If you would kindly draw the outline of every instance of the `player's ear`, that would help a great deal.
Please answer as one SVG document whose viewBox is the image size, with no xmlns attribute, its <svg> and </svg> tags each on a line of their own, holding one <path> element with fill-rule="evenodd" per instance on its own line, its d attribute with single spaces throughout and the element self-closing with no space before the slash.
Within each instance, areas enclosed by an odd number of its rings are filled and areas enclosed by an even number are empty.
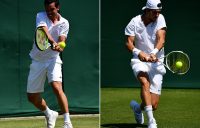
<svg viewBox="0 0 200 128">
<path fill-rule="evenodd" d="M 58 13 L 60 10 L 60 6 L 58 4 L 57 9 Z"/>
</svg>

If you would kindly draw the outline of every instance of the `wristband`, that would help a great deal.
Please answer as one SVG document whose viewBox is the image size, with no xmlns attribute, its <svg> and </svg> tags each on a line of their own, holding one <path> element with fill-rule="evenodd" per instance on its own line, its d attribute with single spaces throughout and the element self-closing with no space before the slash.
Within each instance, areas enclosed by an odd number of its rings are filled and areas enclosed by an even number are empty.
<svg viewBox="0 0 200 128">
<path fill-rule="evenodd" d="M 132 51 L 134 56 L 135 55 L 138 56 L 141 51 L 142 50 L 140 50 L 136 48 L 135 47 Z"/>
<path fill-rule="evenodd" d="M 156 48 L 152 50 L 151 54 L 157 55 L 155 54 L 157 54 L 159 50 Z"/>
</svg>

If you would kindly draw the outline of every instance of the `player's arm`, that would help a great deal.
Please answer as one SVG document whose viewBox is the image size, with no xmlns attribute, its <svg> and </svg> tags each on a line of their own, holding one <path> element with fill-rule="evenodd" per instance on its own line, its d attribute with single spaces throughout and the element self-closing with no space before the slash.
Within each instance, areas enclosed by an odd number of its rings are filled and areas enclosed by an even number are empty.
<svg viewBox="0 0 200 128">
<path fill-rule="evenodd" d="M 159 50 L 164 47 L 165 40 L 166 32 L 166 28 L 161 28 L 163 29 L 158 30 L 156 34 L 157 42 L 155 46 L 155 48 L 157 48 Z"/>
<path fill-rule="evenodd" d="M 59 42 L 65 42 L 66 38 L 66 37 L 61 35 L 60 37 L 59 35 L 58 42 L 58 43 L 52 38 L 51 33 L 50 35 L 46 26 L 44 26 L 42 27 L 46 34 L 48 38 L 49 42 L 50 43 L 51 43 L 53 47 L 51 48 L 54 50 L 60 52 L 62 52 L 64 49 L 59 46 Z"/>
<path fill-rule="evenodd" d="M 129 51 L 133 51 L 133 50 L 135 47 L 133 42 L 134 42 L 135 37 L 133 36 L 126 36 L 127 39 L 126 44 L 127 48 Z"/>
<path fill-rule="evenodd" d="M 50 44 L 53 46 L 52 49 L 55 50 L 55 48 L 57 45 L 57 44 L 54 40 L 51 35 L 48 31 L 48 28 L 45 26 L 40 27 L 45 31 L 46 34 Z"/>
<path fill-rule="evenodd" d="M 161 29 L 157 31 L 156 36 L 156 42 L 154 50 L 151 52 L 150 56 L 152 60 L 152 61 L 156 61 L 157 60 L 156 55 L 158 51 L 164 47 L 165 40 L 166 34 L 166 28 L 164 27 L 165 28 L 161 28 Z"/>
<path fill-rule="evenodd" d="M 58 42 L 65 42 L 66 41 L 66 37 L 64 36 L 59 36 Z"/>
<path fill-rule="evenodd" d="M 134 56 L 138 56 L 138 58 L 142 61 L 148 61 L 148 55 L 144 52 L 136 48 L 135 47 L 134 43 L 135 37 L 133 36 L 126 36 L 127 40 L 126 43 L 126 47 L 127 45 L 128 50 L 132 52 Z"/>
</svg>

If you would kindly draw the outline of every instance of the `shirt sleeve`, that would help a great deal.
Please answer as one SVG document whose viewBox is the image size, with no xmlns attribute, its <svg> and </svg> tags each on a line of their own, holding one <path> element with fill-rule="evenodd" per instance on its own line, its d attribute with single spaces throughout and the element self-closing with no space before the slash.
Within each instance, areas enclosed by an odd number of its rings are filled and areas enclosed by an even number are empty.
<svg viewBox="0 0 200 128">
<path fill-rule="evenodd" d="M 60 29 L 59 32 L 59 36 L 63 36 L 67 37 L 69 30 L 69 24 L 67 20 L 61 24 L 59 28 Z"/>
<path fill-rule="evenodd" d="M 38 13 L 36 16 L 36 28 L 39 27 L 43 26 L 47 26 L 46 20 L 46 16 L 45 13 Z"/>
<path fill-rule="evenodd" d="M 158 18 L 157 25 L 157 30 L 160 30 L 162 28 L 167 27 L 166 24 L 164 16 L 161 14 L 160 14 Z"/>
<path fill-rule="evenodd" d="M 135 26 L 133 18 L 126 27 L 125 30 L 125 35 L 131 36 L 135 36 Z"/>
</svg>

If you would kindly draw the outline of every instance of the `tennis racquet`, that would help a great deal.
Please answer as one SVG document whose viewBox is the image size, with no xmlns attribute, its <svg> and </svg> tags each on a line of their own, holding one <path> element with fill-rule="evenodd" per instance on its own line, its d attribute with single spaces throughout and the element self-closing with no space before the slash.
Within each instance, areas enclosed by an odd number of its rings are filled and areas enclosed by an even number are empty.
<svg viewBox="0 0 200 128">
<path fill-rule="evenodd" d="M 168 54 L 161 58 L 160 59 L 164 58 L 165 59 L 163 65 L 173 73 L 180 75 L 182 75 L 188 72 L 188 71 L 190 67 L 190 60 L 188 55 L 182 51 L 172 51 L 168 53 Z"/>
<path fill-rule="evenodd" d="M 44 51 L 50 47 L 52 45 L 48 42 L 48 38 L 45 32 L 42 28 L 37 28 L 35 34 L 35 43 L 37 47 L 40 51 Z"/>
</svg>

